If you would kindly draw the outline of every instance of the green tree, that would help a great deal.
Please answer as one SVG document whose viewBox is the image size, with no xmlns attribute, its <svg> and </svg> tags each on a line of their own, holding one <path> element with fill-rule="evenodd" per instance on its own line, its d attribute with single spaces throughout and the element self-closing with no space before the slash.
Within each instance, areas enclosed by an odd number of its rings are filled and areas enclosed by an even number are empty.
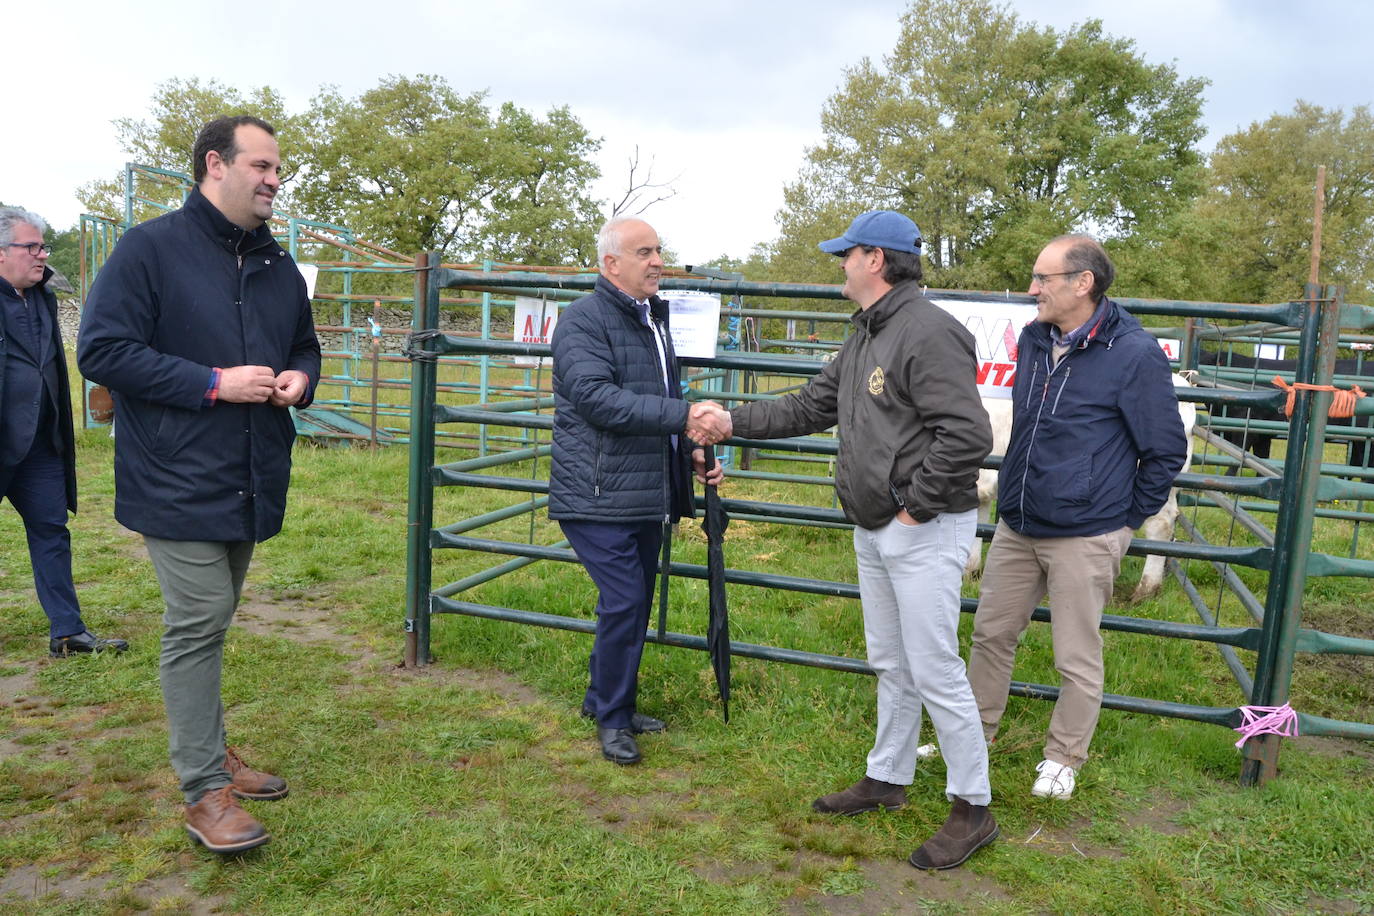
<svg viewBox="0 0 1374 916">
<path fill-rule="evenodd" d="M 1181 79 L 1171 66 L 1147 64 L 1129 40 L 1106 36 L 1095 19 L 1062 33 L 1021 23 L 1013 12 L 984 0 L 929 0 L 906 9 L 894 50 L 879 67 L 866 58 L 846 73 L 844 84 L 822 109 L 823 142 L 810 150 L 798 180 L 787 188 L 773 260 L 792 269 L 796 278 L 833 279 L 833 269 L 815 249 L 816 240 L 842 232 L 847 220 L 866 208 L 889 207 L 911 214 L 924 232 L 931 283 L 950 286 L 1023 287 L 1030 264 L 1047 237 L 1075 228 L 1108 236 L 1124 236 L 1160 225 L 1198 194 L 1202 167 L 1194 145 L 1204 132 L 1199 122 L 1203 79 Z"/>
<path fill-rule="evenodd" d="M 486 105 L 485 93 L 458 94 L 439 77 L 422 75 L 415 78 L 391 77 L 352 100 L 328 88 L 315 99 L 310 117 L 316 128 L 307 150 L 308 165 L 296 197 L 308 215 L 349 226 L 360 235 L 401 251 L 438 250 L 451 257 L 475 260 L 485 256 L 512 260 L 589 261 L 584 241 L 594 234 L 598 213 L 586 190 L 599 171 L 588 158 L 600 145 L 566 108 L 554 108 L 543 121 L 507 102 L 494 119 Z"/>
<path fill-rule="evenodd" d="M 282 98 L 267 86 L 245 92 L 211 81 L 172 79 L 157 87 L 148 118 L 123 118 L 114 125 L 131 162 L 189 174 L 193 141 L 203 123 L 220 114 L 255 114 L 276 125 L 281 142 L 284 184 L 277 211 L 346 227 L 358 236 L 405 253 L 438 249 L 451 258 L 590 265 L 594 260 L 594 237 L 602 207 L 588 193 L 599 172 L 592 159 L 600 144 L 565 106 L 553 109 L 542 119 L 510 103 L 490 112 L 485 93 L 459 94 L 438 76 L 391 77 L 352 99 L 324 86 L 304 113 L 289 113 Z M 179 205 L 186 185 L 180 180 L 142 173 L 138 176 L 136 222 Z M 123 220 L 124 181 L 122 177 L 89 183 L 79 195 L 88 211 Z"/>
<path fill-rule="evenodd" d="M 75 227 L 64 230 L 58 230 L 50 226 L 45 238 L 53 249 L 48 261 L 49 266 L 63 275 L 74 288 L 80 281 L 80 231 Z"/>
<path fill-rule="evenodd" d="M 602 217 L 599 203 L 588 196 L 591 183 L 601 174 L 590 158 L 599 148 L 599 140 L 591 137 L 566 107 L 553 108 L 543 122 L 511 103 L 504 103 L 494 126 L 494 142 L 507 166 L 506 182 L 490 198 L 490 216 L 474 240 L 493 258 L 531 264 L 559 264 L 570 262 L 587 267 L 595 264 L 595 234 Z"/>
<path fill-rule="evenodd" d="M 1162 250 L 1159 256 L 1196 265 L 1189 272 L 1194 287 L 1214 299 L 1251 302 L 1284 301 L 1301 296 L 1309 275 L 1317 166 L 1326 165 L 1320 282 L 1345 284 L 1348 300 L 1368 303 L 1374 300 L 1374 119 L 1368 106 L 1355 107 L 1349 114 L 1298 101 L 1290 114 L 1278 114 L 1221 139 L 1210 161 L 1210 186 Z"/>
<path fill-rule="evenodd" d="M 282 96 L 266 85 L 243 92 L 213 80 L 174 78 L 158 85 L 152 98 L 150 119 L 120 118 L 113 122 L 119 143 L 132 163 L 191 175 L 193 143 L 202 125 L 219 116 L 253 115 L 271 123 L 284 139 L 309 134 L 306 116 L 289 114 Z M 135 222 L 180 205 L 186 185 L 176 179 L 145 173 L 137 176 L 136 194 L 141 200 L 135 210 Z M 88 212 L 119 220 L 124 218 L 125 179 L 122 173 L 113 179 L 92 181 L 82 187 L 77 195 Z M 284 185 L 276 206 L 288 210 L 291 204 L 291 179 L 301 167 L 299 147 L 288 140 L 282 144 Z"/>
</svg>

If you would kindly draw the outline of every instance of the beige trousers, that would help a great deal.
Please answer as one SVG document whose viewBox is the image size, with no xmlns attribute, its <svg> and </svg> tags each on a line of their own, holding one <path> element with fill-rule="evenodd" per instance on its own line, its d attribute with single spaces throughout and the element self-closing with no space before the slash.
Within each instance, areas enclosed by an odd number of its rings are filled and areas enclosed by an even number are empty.
<svg viewBox="0 0 1374 916">
<path fill-rule="evenodd" d="M 1092 537 L 1036 538 L 1024 536 L 999 522 L 987 556 L 970 651 L 969 677 L 987 740 L 992 741 L 1006 707 L 1016 647 L 1038 603 L 1048 594 L 1055 666 L 1060 676 L 1060 694 L 1051 717 L 1044 752 L 1046 759 L 1078 769 L 1083 765 L 1098 720 L 1103 689 L 1103 666 L 1100 621 L 1133 533 L 1128 527 Z"/>
</svg>

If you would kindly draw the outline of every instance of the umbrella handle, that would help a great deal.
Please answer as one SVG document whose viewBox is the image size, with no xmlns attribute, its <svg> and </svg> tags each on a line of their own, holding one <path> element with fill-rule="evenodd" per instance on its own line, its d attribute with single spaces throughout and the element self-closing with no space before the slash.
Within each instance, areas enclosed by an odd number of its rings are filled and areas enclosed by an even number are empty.
<svg viewBox="0 0 1374 916">
<path fill-rule="evenodd" d="M 666 635 L 672 544 L 673 526 L 665 520 L 662 527 L 659 585 L 658 640 L 663 641 Z"/>
</svg>

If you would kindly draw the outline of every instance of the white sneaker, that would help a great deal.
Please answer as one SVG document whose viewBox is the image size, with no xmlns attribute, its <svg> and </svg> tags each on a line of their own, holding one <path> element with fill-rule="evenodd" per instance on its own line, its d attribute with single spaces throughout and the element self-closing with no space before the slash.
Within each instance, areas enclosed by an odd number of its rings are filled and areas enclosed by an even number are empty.
<svg viewBox="0 0 1374 916">
<path fill-rule="evenodd" d="M 1032 789 L 1032 796 L 1067 800 L 1071 797 L 1075 788 L 1076 776 L 1076 769 L 1045 759 L 1035 767 L 1038 774 Z"/>
<path fill-rule="evenodd" d="M 919 745 L 916 751 L 916 757 L 918 761 L 924 761 L 933 759 L 939 757 L 939 749 L 937 745 L 933 743 Z"/>
</svg>

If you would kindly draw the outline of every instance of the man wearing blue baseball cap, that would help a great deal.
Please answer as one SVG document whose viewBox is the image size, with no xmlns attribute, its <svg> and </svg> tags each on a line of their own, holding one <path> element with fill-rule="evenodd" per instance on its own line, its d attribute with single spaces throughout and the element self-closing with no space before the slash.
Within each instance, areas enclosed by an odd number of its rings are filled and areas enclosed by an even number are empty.
<svg viewBox="0 0 1374 916">
<path fill-rule="evenodd" d="M 999 834 L 990 810 L 987 748 L 977 708 L 957 646 L 962 570 L 976 540 L 977 473 L 992 444 L 990 424 L 977 390 L 975 340 L 962 324 L 921 295 L 920 232 L 911 219 L 891 210 L 876 210 L 859 215 L 841 237 L 820 243 L 820 250 L 842 257 L 843 295 L 860 306 L 851 318 L 857 330 L 806 387 L 780 398 L 743 405 L 731 410 L 734 436 L 772 438 L 809 434 L 839 425 L 840 445 L 835 474 L 836 489 L 846 516 L 853 524 L 868 660 L 877 675 L 877 732 L 864 777 L 850 787 L 815 800 L 814 811 L 844 815 L 902 807 L 914 777 L 922 706 L 929 712 L 947 767 L 946 795 L 953 807 L 942 828 L 910 855 L 911 865 L 928 869 L 954 868 Z"/>
<path fill-rule="evenodd" d="M 832 255 L 843 256 L 856 247 L 882 247 L 890 250 L 919 256 L 922 244 L 922 237 L 918 228 L 912 220 L 904 215 L 890 210 L 874 210 L 862 214 L 855 218 L 848 229 L 840 237 L 817 244 L 819 249 Z M 915 267 L 918 275 L 915 279 L 920 280 L 919 259 Z"/>
</svg>

